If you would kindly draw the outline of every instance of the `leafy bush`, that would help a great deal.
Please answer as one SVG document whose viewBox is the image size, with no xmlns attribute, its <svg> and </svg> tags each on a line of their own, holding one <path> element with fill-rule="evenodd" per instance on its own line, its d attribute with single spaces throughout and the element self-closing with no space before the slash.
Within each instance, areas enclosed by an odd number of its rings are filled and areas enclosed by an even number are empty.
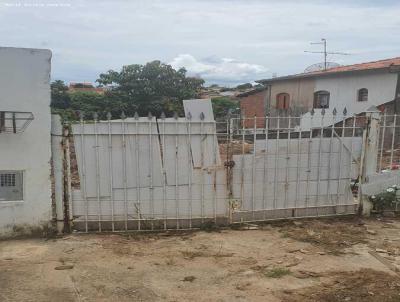
<svg viewBox="0 0 400 302">
<path fill-rule="evenodd" d="M 397 210 L 397 207 L 400 202 L 400 186 L 396 185 L 393 185 L 382 192 L 376 195 L 369 196 L 369 200 L 373 203 L 374 210 L 378 212 L 382 212 L 385 210 Z"/>
</svg>

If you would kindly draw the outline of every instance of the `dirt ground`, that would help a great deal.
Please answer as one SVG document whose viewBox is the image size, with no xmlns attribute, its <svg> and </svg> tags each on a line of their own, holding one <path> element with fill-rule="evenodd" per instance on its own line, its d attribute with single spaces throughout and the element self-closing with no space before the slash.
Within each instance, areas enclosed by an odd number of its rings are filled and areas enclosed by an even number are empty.
<svg viewBox="0 0 400 302">
<path fill-rule="evenodd" d="M 400 301 L 400 278 L 397 271 L 400 266 L 400 220 L 377 219 L 361 220 L 353 218 L 344 220 L 314 220 L 267 224 L 260 226 L 245 226 L 238 230 L 227 229 L 216 232 L 208 232 L 148 234 L 75 234 L 55 239 L 31 239 L 0 241 L 0 301 L 206 301 L 290 301 L 294 302 L 313 301 L 384 301 Z"/>
</svg>

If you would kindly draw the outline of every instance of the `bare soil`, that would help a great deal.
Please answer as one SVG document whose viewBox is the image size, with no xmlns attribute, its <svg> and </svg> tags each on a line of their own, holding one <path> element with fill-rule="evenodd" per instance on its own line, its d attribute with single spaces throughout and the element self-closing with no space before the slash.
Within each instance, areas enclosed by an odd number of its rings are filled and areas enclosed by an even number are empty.
<svg viewBox="0 0 400 302">
<path fill-rule="evenodd" d="M 263 225 L 256 229 L 223 230 L 218 232 L 166 233 L 158 234 L 138 233 L 120 234 L 75 234 L 56 239 L 37 239 L 9 240 L 0 242 L 0 301 L 206 301 L 391 301 L 400 301 L 400 282 L 397 270 L 400 266 L 400 256 L 398 252 L 400 240 L 400 220 L 313 220 L 291 223 Z M 370 251 L 377 253 L 388 262 L 391 266 L 373 256 Z"/>
<path fill-rule="evenodd" d="M 294 302 L 305 302 L 303 301 L 318 302 L 322 301 L 329 302 L 340 302 L 344 301 L 363 302 L 371 302 L 375 301 L 388 302 L 396 302 L 400 301 L 400 278 L 383 272 L 369 269 L 364 269 L 354 272 L 338 272 L 330 275 L 330 280 L 321 284 L 291 292 L 287 292 L 282 295 L 283 301 Z"/>
<path fill-rule="evenodd" d="M 295 221 L 291 221 L 281 225 L 278 224 L 277 227 L 284 237 L 287 237 L 301 241 L 310 243 L 315 246 L 318 246 L 328 253 L 335 254 L 339 254 L 344 253 L 347 248 L 360 243 L 366 243 L 366 228 L 363 222 L 356 219 L 347 220 L 329 219 L 327 220 Z"/>
</svg>

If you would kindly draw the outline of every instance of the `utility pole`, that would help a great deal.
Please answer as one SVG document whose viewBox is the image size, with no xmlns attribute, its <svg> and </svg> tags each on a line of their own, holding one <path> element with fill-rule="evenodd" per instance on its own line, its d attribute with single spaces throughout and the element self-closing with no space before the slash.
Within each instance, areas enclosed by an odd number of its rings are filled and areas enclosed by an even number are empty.
<svg viewBox="0 0 400 302">
<path fill-rule="evenodd" d="M 328 52 L 327 49 L 327 41 L 324 37 L 323 39 L 322 37 L 321 42 L 312 42 L 309 44 L 313 45 L 317 45 L 315 44 L 322 45 L 324 50 L 322 52 L 320 51 L 309 51 L 305 50 L 304 52 L 311 53 L 319 53 L 324 55 L 324 70 L 327 70 L 327 58 L 328 54 L 348 55 L 352 55 L 350 53 L 338 52 Z"/>
</svg>

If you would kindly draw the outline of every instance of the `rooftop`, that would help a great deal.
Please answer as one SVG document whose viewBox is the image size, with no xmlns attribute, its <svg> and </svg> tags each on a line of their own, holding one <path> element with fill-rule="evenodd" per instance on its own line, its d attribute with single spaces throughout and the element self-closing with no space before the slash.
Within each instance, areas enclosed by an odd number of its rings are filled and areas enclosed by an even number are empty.
<svg viewBox="0 0 400 302">
<path fill-rule="evenodd" d="M 399 70 L 400 68 L 400 57 L 392 58 L 381 60 L 369 62 L 350 65 L 341 66 L 330 68 L 326 70 L 316 71 L 285 76 L 267 79 L 256 81 L 260 83 L 265 83 L 283 80 L 287 80 L 291 79 L 309 77 L 331 75 L 340 73 L 359 72 L 373 70 L 389 69 L 388 70 L 394 69 Z"/>
</svg>

